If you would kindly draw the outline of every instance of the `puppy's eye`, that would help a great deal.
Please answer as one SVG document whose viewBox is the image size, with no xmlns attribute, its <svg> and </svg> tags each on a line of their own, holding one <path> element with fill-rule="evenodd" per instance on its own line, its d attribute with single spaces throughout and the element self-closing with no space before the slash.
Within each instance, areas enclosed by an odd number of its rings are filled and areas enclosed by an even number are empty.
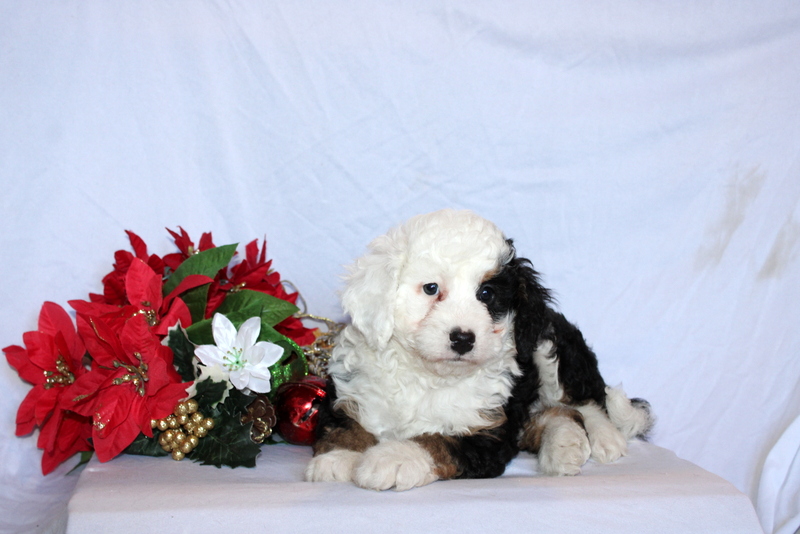
<svg viewBox="0 0 800 534">
<path fill-rule="evenodd" d="M 434 283 L 429 283 L 422 286 L 423 288 L 424 293 L 431 296 L 435 295 L 439 292 L 439 288 L 438 284 Z"/>
<path fill-rule="evenodd" d="M 494 300 L 495 293 L 493 288 L 489 286 L 483 286 L 478 290 L 477 297 L 478 300 L 484 303 L 489 303 Z"/>
</svg>

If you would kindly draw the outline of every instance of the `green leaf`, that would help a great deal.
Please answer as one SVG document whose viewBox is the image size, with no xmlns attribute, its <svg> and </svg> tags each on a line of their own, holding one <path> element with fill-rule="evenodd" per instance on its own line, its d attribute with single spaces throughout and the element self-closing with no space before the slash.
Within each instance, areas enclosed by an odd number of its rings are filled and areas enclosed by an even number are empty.
<svg viewBox="0 0 800 534">
<path fill-rule="evenodd" d="M 214 419 L 215 427 L 204 437 L 200 439 L 198 445 L 189 456 L 192 460 L 207 465 L 238 467 L 254 467 L 256 458 L 260 452 L 260 446 L 250 439 L 252 423 L 245 424 L 241 423 L 241 417 L 246 411 L 247 406 L 254 400 L 254 396 L 245 395 L 234 388 L 224 403 L 220 403 L 212 410 L 203 414 Z"/>
<path fill-rule="evenodd" d="M 192 342 L 197 345 L 214 345 L 213 330 L 212 326 L 213 318 L 209 318 L 193 323 L 187 330 L 187 334 Z M 248 319 L 252 317 L 260 316 L 262 309 L 259 305 L 252 308 L 240 310 L 224 314 L 232 323 L 237 330 Z"/>
<path fill-rule="evenodd" d="M 208 295 L 210 284 L 206 284 L 189 290 L 183 293 L 180 297 L 184 302 L 189 310 L 193 323 L 203 320 L 208 301 Z"/>
<path fill-rule="evenodd" d="M 168 338 L 168 345 L 173 353 L 173 364 L 184 382 L 189 382 L 195 380 L 194 351 L 194 346 L 189 340 L 184 330 L 178 328 L 174 328 L 169 331 Z"/>
<path fill-rule="evenodd" d="M 169 278 L 164 285 L 163 290 L 163 296 L 167 295 L 178 286 L 183 279 L 192 274 L 199 274 L 214 278 L 220 270 L 226 267 L 230 262 L 236 250 L 238 244 L 231 244 L 218 247 L 212 248 L 191 256 L 184 261 Z"/>
<path fill-rule="evenodd" d="M 287 338 L 275 330 L 272 323 L 275 315 L 271 310 L 263 308 L 262 304 L 258 302 L 253 302 L 248 307 L 223 313 L 232 323 L 238 329 L 247 320 L 253 317 L 261 317 L 261 330 L 257 341 L 267 341 L 274 342 L 287 339 Z M 213 318 L 196 322 L 186 329 L 187 334 L 189 338 L 194 344 L 199 345 L 214 344 L 212 325 Z"/>
<path fill-rule="evenodd" d="M 264 310 L 259 314 L 262 318 L 262 322 L 270 326 L 274 326 L 298 311 L 298 308 L 292 303 L 262 292 L 247 289 L 243 289 L 238 291 L 230 293 L 221 304 L 216 311 L 224 314 L 230 318 L 229 314 L 241 310 L 260 307 Z"/>
<path fill-rule="evenodd" d="M 221 401 L 227 389 L 228 384 L 225 382 L 217 382 L 208 378 L 196 384 L 196 393 L 193 398 L 198 402 L 199 409 L 197 410 L 205 414 L 208 413 L 213 409 L 213 406 Z"/>
<path fill-rule="evenodd" d="M 194 323 L 186 329 L 187 336 L 192 343 L 196 345 L 214 345 L 213 332 L 210 318 L 206 320 L 200 321 Z"/>
<path fill-rule="evenodd" d="M 158 430 L 154 430 L 154 436 L 151 438 L 146 437 L 144 434 L 140 434 L 124 451 L 125 454 L 131 454 L 157 457 L 166 456 L 171 453 L 166 452 L 159 444 L 158 439 L 160 433 Z"/>
<path fill-rule="evenodd" d="M 80 454 L 80 459 L 78 463 L 66 474 L 71 475 L 79 470 L 80 468 L 88 463 L 94 454 L 93 451 L 82 451 Z"/>
</svg>

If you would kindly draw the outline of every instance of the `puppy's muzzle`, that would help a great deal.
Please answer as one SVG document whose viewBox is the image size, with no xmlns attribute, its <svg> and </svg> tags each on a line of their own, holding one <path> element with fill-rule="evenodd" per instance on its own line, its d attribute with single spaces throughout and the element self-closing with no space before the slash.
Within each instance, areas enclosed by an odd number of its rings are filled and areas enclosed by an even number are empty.
<svg viewBox="0 0 800 534">
<path fill-rule="evenodd" d="M 475 334 L 471 331 L 464 331 L 459 328 L 456 328 L 450 332 L 451 349 L 460 355 L 464 355 L 472 350 L 474 346 L 476 338 Z"/>
</svg>

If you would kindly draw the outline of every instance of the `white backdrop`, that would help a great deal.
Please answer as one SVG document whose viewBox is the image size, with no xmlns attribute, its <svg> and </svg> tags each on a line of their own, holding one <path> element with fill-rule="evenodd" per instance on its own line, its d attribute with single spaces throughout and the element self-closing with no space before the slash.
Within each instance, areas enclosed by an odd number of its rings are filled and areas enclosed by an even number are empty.
<svg viewBox="0 0 800 534">
<path fill-rule="evenodd" d="M 249 1 L 104 2 L 100 1 L 23 2 L 0 2 L 0 281 L 0 346 L 21 343 L 23 332 L 35 329 L 39 307 L 47 299 L 61 304 L 99 290 L 117 249 L 129 247 L 124 229 L 134 230 L 159 255 L 174 251 L 164 228 L 182 226 L 194 237 L 211 230 L 218 245 L 265 237 L 276 268 L 299 288 L 315 313 L 342 318 L 336 294 L 343 265 L 361 253 L 370 239 L 413 214 L 445 207 L 470 208 L 495 221 L 544 275 L 563 312 L 580 326 L 597 352 L 606 381 L 650 400 L 659 418 L 653 441 L 725 478 L 753 499 L 766 531 L 793 532 L 800 524 L 800 328 L 800 4 L 794 1 L 676 2 L 562 0 L 489 2 Z M 75 477 L 40 476 L 35 437 L 14 438 L 14 414 L 28 388 L 8 365 L 0 364 L 0 525 L 45 529 L 63 504 Z"/>
</svg>

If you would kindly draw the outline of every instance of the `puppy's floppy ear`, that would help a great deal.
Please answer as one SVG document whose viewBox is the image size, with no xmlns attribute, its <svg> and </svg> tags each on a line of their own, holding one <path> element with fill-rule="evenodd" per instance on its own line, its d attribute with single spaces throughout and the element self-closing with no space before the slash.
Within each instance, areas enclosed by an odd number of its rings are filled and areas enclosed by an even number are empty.
<svg viewBox="0 0 800 534">
<path fill-rule="evenodd" d="M 508 264 L 515 274 L 517 286 L 514 305 L 515 311 L 514 324 L 515 338 L 518 354 L 529 359 L 538 344 L 539 338 L 548 324 L 548 307 L 552 299 L 548 290 L 542 286 L 539 280 L 539 275 L 533 268 L 530 261 L 526 259 L 514 257 Z"/>
<path fill-rule="evenodd" d="M 349 268 L 349 273 L 346 279 L 346 286 L 342 294 L 342 304 L 345 311 L 350 315 L 353 326 L 361 332 L 372 347 L 379 350 L 385 347 L 392 335 L 394 327 L 394 315 L 400 269 L 405 261 L 407 237 L 403 228 L 394 228 L 388 233 L 375 239 L 370 243 L 368 253 L 358 259 Z"/>
</svg>

